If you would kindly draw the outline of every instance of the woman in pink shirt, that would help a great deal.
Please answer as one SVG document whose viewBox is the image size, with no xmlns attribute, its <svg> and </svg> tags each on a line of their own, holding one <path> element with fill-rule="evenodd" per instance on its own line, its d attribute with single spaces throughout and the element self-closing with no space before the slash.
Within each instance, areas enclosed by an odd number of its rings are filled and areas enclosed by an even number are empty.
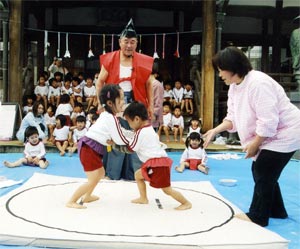
<svg viewBox="0 0 300 249">
<path fill-rule="evenodd" d="M 206 147 L 215 135 L 223 131 L 234 132 L 238 132 L 245 153 L 245 158 L 252 158 L 252 173 L 255 184 L 252 202 L 248 213 L 244 214 L 237 214 L 236 217 L 253 222 L 262 226 L 267 226 L 270 218 L 287 218 L 288 214 L 286 212 L 279 185 L 278 180 L 282 171 L 292 156 L 300 147 L 300 111 L 296 106 L 292 104 L 281 86 L 274 80 L 266 74 L 253 69 L 248 59 L 242 51 L 234 47 L 227 47 L 216 54 L 213 59 L 214 68 L 219 71 L 219 75 L 227 86 L 229 85 L 227 108 L 227 114 L 222 123 L 204 134 L 205 140 L 204 147 Z"/>
</svg>

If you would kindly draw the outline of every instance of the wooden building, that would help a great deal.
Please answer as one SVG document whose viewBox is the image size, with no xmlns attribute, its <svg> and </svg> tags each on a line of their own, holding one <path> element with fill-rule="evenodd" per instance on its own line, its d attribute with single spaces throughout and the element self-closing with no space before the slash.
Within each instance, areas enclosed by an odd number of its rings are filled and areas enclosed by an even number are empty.
<svg viewBox="0 0 300 249">
<path fill-rule="evenodd" d="M 204 130 L 211 128 L 224 114 L 224 103 L 226 99 L 226 93 L 222 83 L 219 83 L 211 65 L 211 59 L 217 50 L 229 45 L 233 45 L 241 47 L 250 54 L 252 48 L 256 48 L 260 55 L 252 57 L 256 68 L 270 74 L 278 80 L 292 82 L 291 58 L 289 46 L 290 33 L 300 24 L 292 20 L 300 14 L 300 5 L 298 0 L 207 0 L 203 1 L 199 0 L 125 1 L 116 1 L 88 0 L 84 1 L 8 0 L 0 0 L 0 51 L 1 55 L 0 86 L 0 97 L 3 102 L 21 102 L 26 83 L 34 84 L 40 72 L 46 70 L 55 56 L 63 57 L 63 64 L 73 73 L 84 72 L 92 74 L 99 71 L 99 55 L 105 52 L 118 49 L 118 35 L 130 18 L 133 18 L 136 30 L 139 35 L 139 49 L 143 53 L 153 56 L 156 51 L 160 58 L 161 79 L 165 81 L 180 78 L 183 82 L 192 79 L 195 83 L 195 87 L 199 96 L 197 103 L 198 112 L 204 123 Z M 67 47 L 70 53 L 70 58 L 64 58 Z M 88 57 L 89 48 L 93 50 L 94 57 Z"/>
</svg>

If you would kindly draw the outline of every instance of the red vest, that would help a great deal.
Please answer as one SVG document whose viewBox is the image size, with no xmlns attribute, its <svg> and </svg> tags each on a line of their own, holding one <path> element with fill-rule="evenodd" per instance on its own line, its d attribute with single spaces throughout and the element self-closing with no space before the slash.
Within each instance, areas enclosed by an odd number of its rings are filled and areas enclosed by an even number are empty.
<svg viewBox="0 0 300 249">
<path fill-rule="evenodd" d="M 146 107 L 148 107 L 148 103 L 146 87 L 146 83 L 152 71 L 153 62 L 153 58 L 149 56 L 135 52 L 133 55 L 132 68 L 132 72 L 131 77 L 125 78 L 120 78 L 119 73 L 120 75 L 120 50 L 100 55 L 100 69 L 102 64 L 108 73 L 108 78 L 106 79 L 106 83 L 118 84 L 123 81 L 127 80 L 131 81 L 134 96 L 134 100 L 144 103 Z"/>
</svg>

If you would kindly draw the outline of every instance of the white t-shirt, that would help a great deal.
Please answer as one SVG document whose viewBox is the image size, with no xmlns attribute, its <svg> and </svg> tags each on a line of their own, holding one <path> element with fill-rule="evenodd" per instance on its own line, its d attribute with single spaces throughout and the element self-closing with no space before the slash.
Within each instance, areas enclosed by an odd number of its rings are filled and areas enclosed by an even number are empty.
<svg viewBox="0 0 300 249">
<path fill-rule="evenodd" d="M 129 146 L 132 150 L 136 152 L 139 158 L 142 162 L 146 162 L 148 159 L 152 158 L 156 158 L 167 157 L 167 153 L 166 152 L 161 145 L 159 138 L 157 134 L 151 125 L 142 128 L 135 132 L 134 135 L 133 139 L 130 140 Z"/>
<path fill-rule="evenodd" d="M 45 157 L 46 153 L 44 143 L 40 141 L 38 144 L 34 145 L 30 144 L 32 143 L 27 142 L 25 146 L 24 153 L 25 158 L 32 157 L 37 157 L 41 158 Z"/>
<path fill-rule="evenodd" d="M 49 90 L 48 86 L 44 85 L 46 86 L 43 86 L 37 85 L 34 90 L 34 93 L 35 95 L 48 96 L 48 92 Z"/>
<path fill-rule="evenodd" d="M 49 100 L 51 96 L 60 96 L 61 89 L 60 88 L 60 87 L 55 88 L 51 86 L 49 86 L 48 97 Z"/>
<path fill-rule="evenodd" d="M 87 128 L 83 128 L 82 130 L 78 130 L 77 128 L 73 130 L 73 132 L 72 139 L 73 137 L 73 142 L 78 142 L 80 138 L 81 138 L 86 134 L 87 130 Z"/>
<path fill-rule="evenodd" d="M 73 111 L 73 109 L 70 103 L 64 103 L 66 104 L 60 103 L 62 104 L 59 104 L 56 110 L 55 115 L 56 116 L 60 114 L 68 116 L 70 116 L 72 111 Z"/>
<path fill-rule="evenodd" d="M 69 130 L 69 126 L 65 126 L 61 128 L 55 128 L 53 132 L 53 136 L 55 137 L 55 140 L 63 141 L 68 140 Z"/>
<path fill-rule="evenodd" d="M 182 115 L 178 117 L 177 117 L 173 115 L 172 114 L 171 123 L 171 127 L 173 128 L 174 126 L 178 126 L 184 128 L 184 120 Z"/>
<path fill-rule="evenodd" d="M 44 117 L 45 119 L 46 124 L 49 125 L 55 125 L 56 123 L 56 119 L 54 115 L 51 117 L 50 117 L 48 113 L 45 113 Z"/>
<path fill-rule="evenodd" d="M 84 89 L 84 96 L 87 97 L 91 97 L 96 96 L 96 90 L 95 86 L 90 86 L 92 87 L 85 86 Z"/>
<path fill-rule="evenodd" d="M 132 67 L 127 67 L 120 65 L 120 79 L 125 78 L 127 78 L 131 76 L 132 72 Z M 120 82 L 119 85 L 123 90 L 124 92 L 128 92 L 132 91 L 132 88 L 131 81 L 127 80 Z"/>
<path fill-rule="evenodd" d="M 181 163 L 188 159 L 201 159 L 201 164 L 206 165 L 207 163 L 208 158 L 206 152 L 203 148 L 200 148 L 194 149 L 189 146 L 189 147 L 185 149 L 181 157 L 180 161 Z"/>
<path fill-rule="evenodd" d="M 96 121 L 88 130 L 86 134 L 86 137 L 88 137 L 94 140 L 103 145 L 107 145 L 107 140 L 111 140 L 112 139 L 116 144 L 121 145 L 125 145 L 127 141 L 128 142 L 122 131 L 121 126 L 117 117 L 105 111 L 101 113 L 99 117 Z"/>
</svg>

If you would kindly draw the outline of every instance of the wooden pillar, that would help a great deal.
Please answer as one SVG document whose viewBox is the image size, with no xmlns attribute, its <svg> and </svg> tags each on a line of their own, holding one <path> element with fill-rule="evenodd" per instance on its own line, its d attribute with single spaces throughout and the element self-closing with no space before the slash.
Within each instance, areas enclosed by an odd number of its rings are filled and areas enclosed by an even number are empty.
<svg viewBox="0 0 300 249">
<path fill-rule="evenodd" d="M 10 32 L 9 37 L 10 46 L 9 55 L 9 68 L 8 91 L 8 101 L 13 102 L 17 102 L 21 104 L 22 100 L 22 93 L 23 89 L 22 82 L 21 47 L 21 37 L 22 31 L 21 27 L 22 15 L 22 0 L 16 0 L 14 1 L 10 1 L 10 9 L 9 28 Z"/>
<path fill-rule="evenodd" d="M 214 118 L 214 95 L 215 73 L 212 64 L 212 58 L 215 53 L 215 44 L 216 40 L 215 36 L 216 22 L 216 0 L 207 0 L 202 2 L 203 6 L 203 12 L 202 14 L 203 18 L 202 41 L 201 56 L 202 66 L 201 73 L 202 71 L 201 88 L 201 93 L 200 116 L 203 121 L 203 131 L 213 128 Z"/>
</svg>

